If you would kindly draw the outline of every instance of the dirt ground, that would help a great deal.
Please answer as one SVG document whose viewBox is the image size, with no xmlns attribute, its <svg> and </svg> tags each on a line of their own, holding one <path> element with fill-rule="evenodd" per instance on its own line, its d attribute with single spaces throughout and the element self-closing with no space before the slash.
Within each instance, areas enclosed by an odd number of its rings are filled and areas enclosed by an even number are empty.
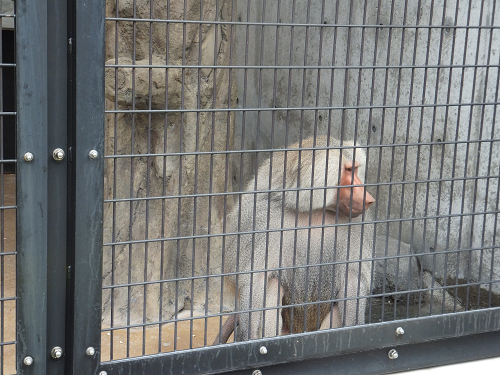
<svg viewBox="0 0 500 375">
<path fill-rule="evenodd" d="M 15 255 L 5 255 L 0 257 L 0 279 L 1 283 L 0 290 L 1 298 L 15 297 L 16 281 L 16 260 Z M 14 209 L 0 210 L 0 223 L 3 229 L 2 236 L 0 243 L 0 252 L 14 252 L 16 232 L 15 228 L 16 220 L 16 214 Z M 1 343 L 15 342 L 15 301 L 2 301 L 0 304 L 0 317 L 1 321 L 0 338 Z M 0 346 L 0 364 L 3 368 L 3 374 L 15 374 L 15 344 Z M 0 193 L 4 192 L 2 206 L 11 206 L 15 205 L 15 174 L 5 174 L 3 177 L 3 187 L 0 183 Z"/>
<path fill-rule="evenodd" d="M 101 337 L 101 362 L 106 361 L 159 353 L 192 348 L 196 348 L 211 345 L 219 331 L 220 323 L 219 317 L 205 319 L 203 318 L 183 321 L 167 324 L 162 327 L 161 336 L 158 326 L 151 327 L 146 329 L 138 328 L 128 330 L 103 331 Z M 190 318 L 190 312 L 187 311 L 179 314 L 178 319 Z M 231 336 L 228 342 L 233 342 L 233 337 Z"/>
</svg>

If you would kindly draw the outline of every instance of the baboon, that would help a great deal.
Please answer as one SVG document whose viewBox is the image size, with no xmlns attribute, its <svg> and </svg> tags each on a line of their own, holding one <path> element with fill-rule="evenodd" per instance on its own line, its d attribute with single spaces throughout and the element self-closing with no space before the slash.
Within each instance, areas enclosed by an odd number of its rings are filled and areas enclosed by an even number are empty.
<svg viewBox="0 0 500 375">
<path fill-rule="evenodd" d="M 355 148 L 354 143 L 321 136 L 307 139 L 282 150 L 274 151 L 260 166 L 254 179 L 248 185 L 227 217 L 227 238 L 224 271 L 236 273 L 228 278 L 238 294 L 236 310 L 238 327 L 234 340 L 239 341 L 334 327 L 364 324 L 364 316 L 371 276 L 371 257 L 373 246 L 373 224 L 362 224 L 365 210 L 375 201 L 362 185 L 364 180 L 366 156 L 363 148 Z M 234 316 L 227 321 L 215 343 L 226 341 L 234 327 Z"/>
</svg>

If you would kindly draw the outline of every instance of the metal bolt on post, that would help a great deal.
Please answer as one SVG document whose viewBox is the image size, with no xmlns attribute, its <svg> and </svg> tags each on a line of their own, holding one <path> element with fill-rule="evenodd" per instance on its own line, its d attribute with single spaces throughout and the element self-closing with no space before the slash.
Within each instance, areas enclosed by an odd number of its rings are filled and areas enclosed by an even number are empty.
<svg viewBox="0 0 500 375">
<path fill-rule="evenodd" d="M 398 357 L 398 353 L 395 349 L 391 349 L 388 354 L 388 357 L 391 359 L 397 359 Z"/>
<path fill-rule="evenodd" d="M 32 365 L 34 360 L 33 361 L 33 357 L 29 356 L 26 356 L 23 360 L 24 365 L 28 366 Z"/>
<path fill-rule="evenodd" d="M 34 156 L 33 153 L 29 152 L 26 152 L 23 156 L 24 161 L 26 162 L 30 162 L 34 160 Z"/>
<path fill-rule="evenodd" d="M 51 357 L 55 359 L 58 359 L 62 357 L 63 353 L 63 351 L 61 347 L 57 346 L 51 350 Z"/>
</svg>

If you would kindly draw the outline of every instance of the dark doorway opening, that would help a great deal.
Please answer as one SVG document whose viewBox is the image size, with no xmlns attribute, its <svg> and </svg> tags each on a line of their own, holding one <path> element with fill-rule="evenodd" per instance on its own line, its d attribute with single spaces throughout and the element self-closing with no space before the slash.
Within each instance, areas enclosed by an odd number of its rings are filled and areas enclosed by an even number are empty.
<svg viewBox="0 0 500 375">
<path fill-rule="evenodd" d="M 16 157 L 16 126 L 15 115 L 4 115 L 2 118 L 0 137 L 1 135 L 1 151 L 0 158 L 3 160 L 14 160 Z M 15 78 L 15 69 L 12 65 L 2 68 L 2 100 L 3 112 L 16 112 Z M 2 30 L 2 63 L 7 64 L 11 64 L 15 63 L 15 45 L 14 30 Z M 5 173 L 15 173 L 15 162 L 6 162 L 2 164 Z"/>
</svg>

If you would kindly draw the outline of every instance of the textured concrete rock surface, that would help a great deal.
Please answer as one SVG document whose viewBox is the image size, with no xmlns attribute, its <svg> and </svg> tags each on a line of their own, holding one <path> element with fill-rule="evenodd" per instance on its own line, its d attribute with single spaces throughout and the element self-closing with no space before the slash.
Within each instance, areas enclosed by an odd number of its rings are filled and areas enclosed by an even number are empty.
<svg viewBox="0 0 500 375">
<path fill-rule="evenodd" d="M 205 279 L 196 277 L 220 272 L 222 237 L 204 237 L 205 235 L 221 233 L 225 211 L 230 204 L 223 195 L 195 197 L 189 195 L 231 192 L 232 163 L 226 154 L 207 155 L 195 153 L 225 151 L 233 148 L 234 120 L 231 113 L 202 112 L 214 108 L 233 108 L 236 91 L 232 86 L 227 69 L 214 70 L 213 65 L 229 65 L 230 53 L 229 43 L 231 29 L 227 26 L 198 24 L 131 22 L 107 22 L 106 37 L 106 104 L 108 110 L 178 110 L 164 113 L 120 113 L 108 115 L 106 126 L 106 155 L 145 155 L 107 160 L 105 175 L 105 199 L 134 198 L 132 202 L 106 203 L 104 226 L 105 243 L 133 242 L 104 247 L 104 286 L 140 283 L 167 279 L 176 281 L 103 290 L 103 322 L 131 320 L 135 321 L 169 319 L 178 311 L 192 308 L 214 310 L 220 305 L 220 278 Z M 231 14 L 231 1 L 203 1 L 169 2 L 158 0 L 119 1 L 119 10 L 114 0 L 107 0 L 106 17 L 206 20 L 228 21 Z M 183 237 L 179 240 L 156 241 L 157 239 Z M 161 198 L 181 195 L 189 196 L 177 199 Z M 166 68 L 168 64 L 186 68 Z M 198 69 L 198 65 L 208 65 L 206 69 Z M 183 156 L 171 155 L 180 151 Z"/>
</svg>

